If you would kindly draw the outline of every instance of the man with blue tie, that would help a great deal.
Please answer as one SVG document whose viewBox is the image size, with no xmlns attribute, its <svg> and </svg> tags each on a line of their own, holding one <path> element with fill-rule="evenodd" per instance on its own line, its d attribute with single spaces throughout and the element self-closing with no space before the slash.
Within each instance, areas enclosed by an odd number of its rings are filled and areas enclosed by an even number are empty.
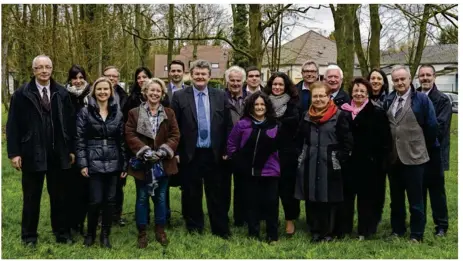
<svg viewBox="0 0 463 261">
<path fill-rule="evenodd" d="M 171 107 L 175 112 L 181 134 L 181 138 L 177 151 L 179 155 L 179 161 L 182 171 L 182 203 L 183 215 L 188 231 L 202 233 L 204 229 L 204 215 L 202 207 L 203 183 L 207 201 L 207 205 L 212 233 L 226 239 L 230 236 L 228 221 L 228 216 L 225 209 L 222 194 L 222 188 L 223 176 L 220 161 L 226 159 L 225 154 L 227 137 L 232 127 L 232 122 L 229 109 L 227 105 L 228 101 L 223 91 L 208 87 L 208 83 L 211 75 L 211 64 L 204 60 L 198 60 L 192 63 L 190 71 L 193 83 L 192 88 L 188 88 L 175 92 L 172 99 Z"/>
</svg>

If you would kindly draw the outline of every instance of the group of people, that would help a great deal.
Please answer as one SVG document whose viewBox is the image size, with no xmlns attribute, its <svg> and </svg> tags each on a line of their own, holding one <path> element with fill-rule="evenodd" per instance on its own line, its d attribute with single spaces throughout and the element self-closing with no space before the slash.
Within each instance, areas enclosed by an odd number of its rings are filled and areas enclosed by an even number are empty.
<svg viewBox="0 0 463 261">
<path fill-rule="evenodd" d="M 290 237 L 296 232 L 295 221 L 300 215 L 300 200 L 305 201 L 306 218 L 313 242 L 328 241 L 353 234 L 354 203 L 357 196 L 358 236 L 360 240 L 371 238 L 376 232 L 383 213 L 387 175 L 390 183 L 392 237 L 403 236 L 406 231 L 405 191 L 410 205 L 410 241 L 422 242 L 426 218 L 426 198 L 429 190 L 436 236 L 444 236 L 448 228 L 448 217 L 443 172 L 448 168 L 451 103 L 435 86 L 435 68 L 431 65 L 422 65 L 418 72 L 421 88 L 414 88 L 409 70 L 403 66 L 394 67 L 391 73 L 394 91 L 390 93 L 386 74 L 380 69 L 373 69 L 367 78 L 354 78 L 346 93 L 342 88 L 343 72 L 337 65 L 328 65 L 321 81 L 318 64 L 311 61 L 304 63 L 301 72 L 304 80 L 295 85 L 287 74 L 278 71 L 269 78 L 265 87 L 261 85 L 261 74 L 257 67 L 230 66 L 225 73 L 226 91 L 208 87 L 212 67 L 206 60 L 197 60 L 190 65 L 191 87 L 183 82 L 185 64 L 175 59 L 168 66 L 170 83 L 154 77 L 148 68 L 141 67 L 136 70 L 129 96 L 120 85 L 118 68 L 111 66 L 104 68 L 103 75 L 90 86 L 84 69 L 78 65 L 71 66 L 65 87 L 52 79 L 53 64 L 49 57 L 40 54 L 32 62 L 34 78 L 13 93 L 6 130 L 8 155 L 14 168 L 22 171 L 23 205 L 21 239 L 27 245 L 36 246 L 41 194 L 45 175 L 50 199 L 52 229 L 58 243 L 73 244 L 72 231 L 84 234 L 84 220 L 88 218 L 84 246 L 94 245 L 98 225 L 101 221 L 100 243 L 102 247 L 111 248 L 109 237 L 112 224 L 126 225 L 122 215 L 126 175 L 133 175 L 136 188 L 135 220 L 138 231 L 138 246 L 145 249 L 148 244 L 147 228 L 150 222 L 150 197 L 154 204 L 155 240 L 165 246 L 169 243 L 165 229 L 170 217 L 169 187 L 180 186 L 182 214 L 188 232 L 203 234 L 205 225 L 202 204 L 204 190 L 212 234 L 227 240 L 231 235 L 228 214 L 233 196 L 233 226 L 247 226 L 249 237 L 260 239 L 260 220 L 266 221 L 266 241 L 273 245 L 279 238 L 279 206 L 281 198 L 285 221 L 285 234 Z"/>
</svg>

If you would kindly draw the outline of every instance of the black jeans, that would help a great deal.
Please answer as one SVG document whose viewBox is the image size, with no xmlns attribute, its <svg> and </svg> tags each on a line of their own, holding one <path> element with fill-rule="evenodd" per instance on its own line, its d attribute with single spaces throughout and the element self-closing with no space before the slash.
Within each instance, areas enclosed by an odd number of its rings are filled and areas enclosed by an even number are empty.
<svg viewBox="0 0 463 261">
<path fill-rule="evenodd" d="M 49 161 L 48 165 L 49 169 L 48 171 L 38 172 L 22 172 L 23 209 L 21 227 L 21 239 L 25 242 L 35 242 L 38 237 L 37 231 L 40 212 L 40 205 L 43 186 L 45 176 L 46 176 L 47 188 L 50 200 L 50 214 L 52 230 L 56 237 L 69 237 L 69 228 L 66 219 L 67 215 L 67 211 L 65 199 L 65 193 L 66 177 L 68 170 L 61 170 L 56 163 Z"/>
<path fill-rule="evenodd" d="M 283 207 L 285 215 L 285 220 L 294 220 L 298 218 L 300 214 L 300 201 L 294 197 L 294 193 L 296 180 L 296 169 L 293 170 L 295 171 L 291 173 L 287 171 L 286 172 L 282 171 L 281 177 L 279 181 L 279 193 Z"/>
<path fill-rule="evenodd" d="M 392 167 L 389 177 L 390 183 L 391 211 L 391 224 L 393 233 L 396 233 L 402 235 L 406 232 L 405 221 L 406 217 L 405 202 L 405 192 L 407 193 L 407 197 L 409 202 L 411 238 L 421 240 L 423 237 L 425 226 L 425 217 L 423 195 L 423 177 L 425 168 L 425 164 L 417 165 L 404 165 L 399 159 Z"/>
<path fill-rule="evenodd" d="M 116 198 L 115 205 L 113 209 L 113 221 L 119 221 L 123 212 L 124 193 L 123 189 L 126 184 L 126 179 L 118 178 L 116 188 Z"/>
<path fill-rule="evenodd" d="M 245 180 L 243 175 L 238 173 L 233 173 L 233 167 L 231 161 L 227 160 L 222 162 L 223 166 L 224 178 L 223 184 L 224 200 L 225 211 L 228 213 L 230 209 L 232 197 L 232 186 L 233 188 L 233 216 L 235 225 L 243 225 L 246 221 L 246 213 Z M 233 187 L 232 184 L 232 178 L 233 180 Z"/>
<path fill-rule="evenodd" d="M 266 222 L 266 232 L 267 234 L 266 239 L 270 241 L 278 241 L 278 222 L 279 206 L 278 189 L 279 177 L 255 177 L 251 176 L 246 178 L 246 193 L 247 201 L 248 223 L 248 230 L 249 236 L 259 238 L 261 217 L 264 217 Z"/>
<path fill-rule="evenodd" d="M 432 148 L 430 155 L 430 161 L 426 165 L 424 174 L 423 191 L 424 212 L 426 217 L 427 194 L 429 190 L 429 193 L 433 219 L 435 226 L 436 231 L 440 229 L 447 231 L 448 229 L 448 213 L 446 197 L 445 186 L 445 182 L 444 171 L 440 154 L 440 148 Z"/>
<path fill-rule="evenodd" d="M 211 228 L 212 233 L 219 236 L 226 236 L 230 234 L 227 214 L 224 207 L 222 187 L 223 175 L 219 166 L 214 160 L 214 155 L 212 149 L 196 149 L 194 157 L 182 170 L 182 208 L 184 217 L 188 231 L 197 231 L 202 233 L 204 228 L 204 215 L 202 206 L 203 190 L 203 181 L 205 191 L 208 211 Z"/>
<path fill-rule="evenodd" d="M 81 174 L 79 169 L 74 166 L 69 172 L 69 178 L 67 182 L 68 188 L 67 187 L 68 216 L 68 220 L 70 228 L 77 229 L 77 227 L 83 225 L 87 214 L 88 207 L 89 191 L 88 193 L 89 180 Z"/>
</svg>

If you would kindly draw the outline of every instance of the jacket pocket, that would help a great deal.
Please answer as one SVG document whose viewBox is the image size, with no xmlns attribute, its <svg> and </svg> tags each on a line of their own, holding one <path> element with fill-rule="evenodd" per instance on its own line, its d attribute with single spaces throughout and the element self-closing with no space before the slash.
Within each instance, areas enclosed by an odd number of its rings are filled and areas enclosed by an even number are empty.
<svg viewBox="0 0 463 261">
<path fill-rule="evenodd" d="M 336 170 L 341 170 L 341 166 L 340 162 L 337 157 L 337 151 L 332 151 L 331 156 L 332 163 L 333 165 L 333 169 Z"/>
</svg>

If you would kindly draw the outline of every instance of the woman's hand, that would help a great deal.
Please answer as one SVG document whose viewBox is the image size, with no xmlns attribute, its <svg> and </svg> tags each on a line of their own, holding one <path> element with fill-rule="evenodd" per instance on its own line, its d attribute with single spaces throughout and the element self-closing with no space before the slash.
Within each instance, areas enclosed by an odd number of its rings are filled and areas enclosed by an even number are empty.
<svg viewBox="0 0 463 261">
<path fill-rule="evenodd" d="M 120 176 L 120 178 L 126 178 L 127 174 L 127 172 L 122 172 Z"/>
<path fill-rule="evenodd" d="M 81 173 L 84 177 L 89 178 L 88 172 L 88 168 L 86 167 L 81 169 Z"/>
</svg>

